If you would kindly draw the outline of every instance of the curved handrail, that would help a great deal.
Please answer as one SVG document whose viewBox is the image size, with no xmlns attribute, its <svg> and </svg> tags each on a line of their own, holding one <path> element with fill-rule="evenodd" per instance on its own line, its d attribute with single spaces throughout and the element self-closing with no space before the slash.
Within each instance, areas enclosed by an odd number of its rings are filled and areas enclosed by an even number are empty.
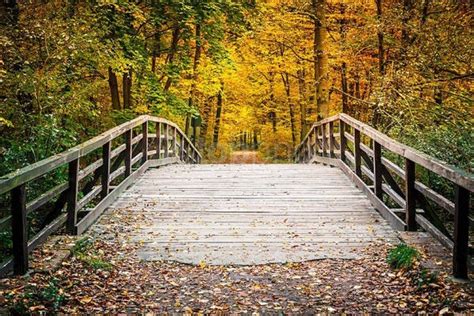
<svg viewBox="0 0 474 316">
<path fill-rule="evenodd" d="M 93 151 L 99 148 L 116 137 L 124 133 L 129 130 L 139 126 L 145 122 L 150 121 L 158 123 L 163 123 L 173 127 L 185 138 L 188 144 L 201 159 L 202 156 L 192 143 L 175 123 L 162 118 L 146 115 L 142 115 L 130 121 L 126 122 L 107 131 L 87 141 L 58 154 L 52 156 L 22 168 L 16 170 L 6 175 L 0 176 L 0 194 L 3 194 L 18 186 L 35 179 L 56 168 L 61 165 L 65 164 L 84 156 Z"/>
</svg>

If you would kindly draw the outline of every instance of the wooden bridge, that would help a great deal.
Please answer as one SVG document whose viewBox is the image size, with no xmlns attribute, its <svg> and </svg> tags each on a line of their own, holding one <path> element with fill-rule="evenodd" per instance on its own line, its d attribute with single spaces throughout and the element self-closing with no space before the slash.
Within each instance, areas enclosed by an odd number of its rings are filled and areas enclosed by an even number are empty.
<svg viewBox="0 0 474 316">
<path fill-rule="evenodd" d="M 474 188 L 473 176 L 397 142 L 367 125 L 342 114 L 315 123 L 295 152 L 295 164 L 255 165 L 200 165 L 202 156 L 176 124 L 160 118 L 143 116 L 119 126 L 65 152 L 36 163 L 0 178 L 0 195 L 10 194 L 11 215 L 0 220 L 0 229 L 11 227 L 14 256 L 0 265 L 1 275 L 27 273 L 29 252 L 44 242 L 48 236 L 64 228 L 68 234 L 82 234 L 87 230 L 98 238 L 104 238 L 118 231 L 127 231 L 127 242 L 139 245 L 138 255 L 145 260 L 174 260 L 196 264 L 204 260 L 208 264 L 259 264 L 273 262 L 301 261 L 322 258 L 355 258 L 363 248 L 381 243 L 398 243 L 397 231 L 425 230 L 453 253 L 453 275 L 459 278 L 467 278 L 469 254 L 470 194 Z M 60 168 L 68 168 L 68 179 L 32 198 L 28 196 L 28 185 L 39 182 Z M 446 198 L 419 180 L 419 172 L 431 173 L 449 183 L 455 192 L 453 200 Z M 48 213 L 40 231 L 31 234 L 28 214 L 39 211 Z M 446 228 L 437 216 L 437 209 L 454 218 L 453 232 Z M 133 223 L 119 220 L 125 216 L 134 219 Z"/>
</svg>

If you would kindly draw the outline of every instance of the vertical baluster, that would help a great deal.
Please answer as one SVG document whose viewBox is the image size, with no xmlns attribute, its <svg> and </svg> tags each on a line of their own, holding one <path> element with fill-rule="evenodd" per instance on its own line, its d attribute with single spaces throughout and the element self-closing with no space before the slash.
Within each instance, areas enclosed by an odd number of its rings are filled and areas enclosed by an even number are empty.
<svg viewBox="0 0 474 316">
<path fill-rule="evenodd" d="M 102 187 L 101 196 L 102 199 L 106 197 L 108 195 L 110 183 L 109 184 L 110 174 L 110 159 L 111 147 L 111 143 L 110 141 L 103 145 L 102 150 L 102 157 L 103 161 L 101 179 L 101 183 Z"/>
<path fill-rule="evenodd" d="M 345 154 L 346 146 L 345 129 L 345 124 L 340 118 L 339 122 L 339 126 L 340 142 L 340 158 L 342 162 L 345 162 Z"/>
<path fill-rule="evenodd" d="M 165 158 L 169 157 L 169 125 L 167 124 L 165 125 L 165 129 L 164 142 L 165 146 L 164 151 L 165 149 L 164 156 Z"/>
<path fill-rule="evenodd" d="M 405 204 L 406 219 L 407 231 L 416 231 L 416 202 L 415 197 L 416 199 L 415 182 L 415 163 L 409 159 L 405 159 L 405 184 L 406 206 Z"/>
<path fill-rule="evenodd" d="M 77 217 L 77 207 L 78 185 L 79 162 L 79 158 L 71 161 L 68 166 L 68 180 L 67 203 L 67 229 L 68 233 L 73 235 L 77 233 L 76 229 Z"/>
<path fill-rule="evenodd" d="M 312 157 L 311 144 L 311 134 L 308 134 L 307 141 L 306 139 L 306 143 L 307 157 L 308 155 L 307 162 L 309 162 L 310 161 Z"/>
<path fill-rule="evenodd" d="M 373 142 L 373 156 L 374 162 L 373 164 L 374 168 L 373 173 L 374 171 L 374 191 L 376 196 L 380 199 L 382 199 L 382 163 L 381 159 L 382 157 L 381 146 L 378 142 L 374 141 Z"/>
<path fill-rule="evenodd" d="M 329 156 L 332 158 L 334 158 L 334 122 L 332 121 L 330 122 L 329 123 Z"/>
<path fill-rule="evenodd" d="M 321 125 L 322 143 L 322 152 L 321 156 L 325 157 L 326 155 L 326 146 L 327 148 L 326 141 L 326 128 L 325 124 L 323 124 Z"/>
<path fill-rule="evenodd" d="M 466 189 L 456 184 L 455 191 L 455 211 L 454 230 L 453 269 L 453 274 L 455 278 L 464 279 L 468 278 L 468 260 L 469 244 L 468 246 L 469 238 L 469 221 L 470 197 L 470 192 Z"/>
<path fill-rule="evenodd" d="M 158 160 L 159 159 L 161 158 L 161 124 L 162 123 L 158 122 L 156 124 L 156 136 L 157 142 L 156 140 L 157 153 L 156 155 Z"/>
<path fill-rule="evenodd" d="M 177 150 L 177 133 L 176 128 L 173 128 L 172 130 L 173 134 L 172 139 L 172 143 L 173 157 L 179 157 Z"/>
<path fill-rule="evenodd" d="M 131 174 L 132 168 L 132 129 L 130 129 L 125 132 L 125 142 L 126 146 L 125 153 L 125 159 L 124 157 L 125 163 L 125 177 L 127 177 Z"/>
<path fill-rule="evenodd" d="M 185 162 L 185 148 L 183 147 L 185 147 L 184 143 L 185 144 L 184 136 L 182 135 L 181 134 L 180 145 L 180 160 L 183 162 Z"/>
<path fill-rule="evenodd" d="M 360 143 L 361 137 L 360 132 L 358 129 L 354 129 L 354 152 L 355 158 L 354 156 L 355 162 L 355 172 L 358 177 L 360 177 L 362 176 L 361 169 L 361 154 Z"/>
<path fill-rule="evenodd" d="M 319 136 L 318 133 L 318 128 L 319 127 L 315 126 L 313 128 L 313 134 L 315 141 L 314 148 L 315 146 L 315 155 L 318 155 L 319 153 L 319 145 L 320 143 L 318 137 Z"/>
<path fill-rule="evenodd" d="M 142 163 L 145 163 L 148 159 L 148 121 L 145 121 L 142 125 L 143 142 L 141 143 L 143 144 L 142 151 Z"/>
<path fill-rule="evenodd" d="M 12 235 L 14 266 L 14 274 L 19 275 L 25 274 L 28 269 L 28 246 L 27 248 L 28 240 L 27 226 L 26 205 L 26 200 L 25 183 L 11 190 L 11 219 Z"/>
</svg>

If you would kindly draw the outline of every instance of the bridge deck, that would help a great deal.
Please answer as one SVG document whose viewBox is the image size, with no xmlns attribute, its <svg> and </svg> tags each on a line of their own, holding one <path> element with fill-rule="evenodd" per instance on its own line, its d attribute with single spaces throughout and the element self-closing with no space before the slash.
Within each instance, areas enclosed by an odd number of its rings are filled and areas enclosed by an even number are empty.
<svg viewBox="0 0 474 316">
<path fill-rule="evenodd" d="M 138 255 L 145 260 L 173 260 L 186 263 L 227 264 L 260 264 L 272 262 L 293 262 L 327 258 L 357 258 L 363 253 L 363 249 L 375 243 L 397 243 L 397 235 L 370 204 L 366 197 L 339 169 L 321 165 L 175 165 L 149 170 L 113 204 L 92 229 L 92 233 L 101 238 L 118 238 L 122 242 L 136 245 Z"/>
</svg>

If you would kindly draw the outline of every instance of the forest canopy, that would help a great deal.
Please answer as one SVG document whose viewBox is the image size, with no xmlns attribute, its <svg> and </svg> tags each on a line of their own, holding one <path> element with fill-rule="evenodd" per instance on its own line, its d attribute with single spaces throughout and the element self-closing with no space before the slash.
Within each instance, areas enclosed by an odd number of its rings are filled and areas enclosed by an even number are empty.
<svg viewBox="0 0 474 316">
<path fill-rule="evenodd" d="M 266 161 L 290 161 L 295 147 L 316 119 L 343 112 L 369 124 L 403 142 L 456 166 L 473 171 L 473 141 L 472 93 L 473 63 L 472 5 L 469 1 L 439 0 L 321 0 L 241 1 L 223 0 L 201 1 L 100 1 L 52 0 L 48 1 L 3 1 L 0 10 L 0 173 L 3 174 L 67 149 L 135 116 L 149 114 L 171 119 L 181 126 L 210 161 L 225 161 L 232 150 L 243 148 L 257 149 Z"/>
</svg>

